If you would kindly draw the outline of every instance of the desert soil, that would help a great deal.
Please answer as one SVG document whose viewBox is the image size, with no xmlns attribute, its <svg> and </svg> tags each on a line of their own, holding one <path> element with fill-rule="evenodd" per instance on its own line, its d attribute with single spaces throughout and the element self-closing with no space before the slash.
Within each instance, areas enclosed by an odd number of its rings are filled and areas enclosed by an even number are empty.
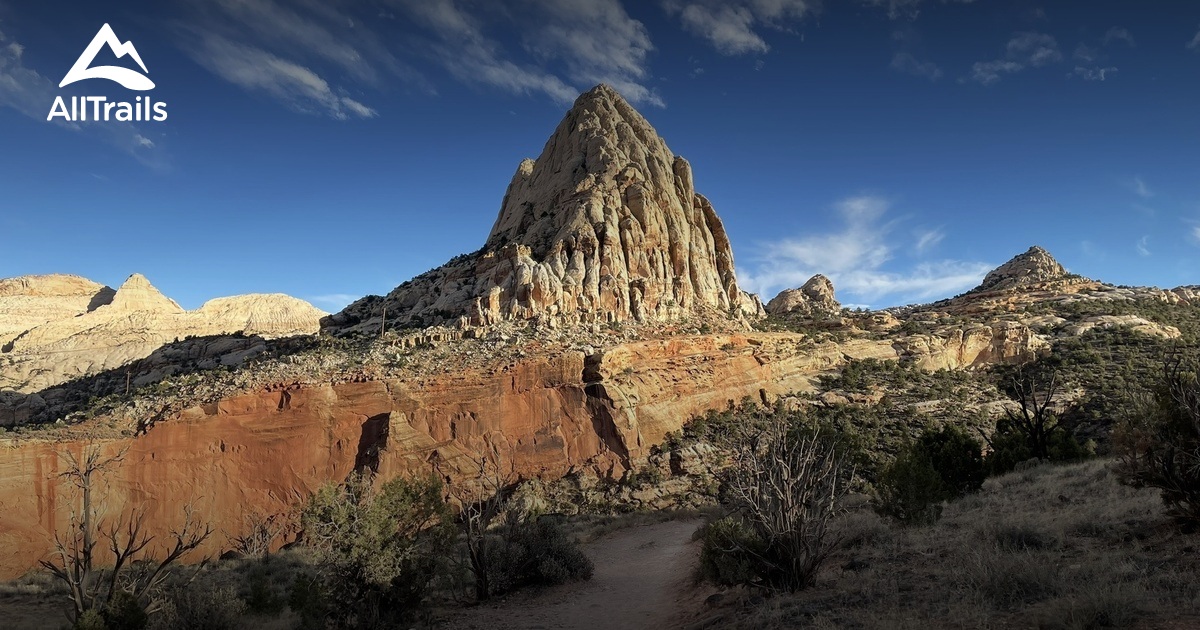
<svg viewBox="0 0 1200 630">
<path fill-rule="evenodd" d="M 596 572 L 590 581 L 527 592 L 519 592 L 505 599 L 456 612 L 446 620 L 444 627 L 456 630 L 555 629 L 647 629 L 662 630 L 676 627 L 697 608 L 697 591 L 692 588 L 699 546 L 690 539 L 700 523 L 696 521 L 670 521 L 621 530 L 585 545 L 584 550 L 594 563 Z"/>
</svg>

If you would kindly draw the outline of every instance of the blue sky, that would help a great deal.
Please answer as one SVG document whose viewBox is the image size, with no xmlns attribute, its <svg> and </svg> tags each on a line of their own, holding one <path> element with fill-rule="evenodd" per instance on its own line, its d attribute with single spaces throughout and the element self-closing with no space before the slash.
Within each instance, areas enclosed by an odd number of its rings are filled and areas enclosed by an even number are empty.
<svg viewBox="0 0 1200 630">
<path fill-rule="evenodd" d="M 162 0 L 150 2 L 0 1 L 0 277 L 51 272 L 76 273 L 115 286 L 136 270 L 189 309 L 212 297 L 249 292 L 287 292 L 331 311 L 364 294 L 385 292 L 406 279 L 481 245 L 519 160 L 537 154 L 576 94 L 603 80 L 617 87 L 693 165 L 697 189 L 712 200 L 732 239 L 742 284 L 767 298 L 819 271 L 833 278 L 842 302 L 880 307 L 942 298 L 972 287 L 988 269 L 1039 243 L 1073 271 L 1114 283 L 1168 286 L 1200 283 L 1200 2 L 1037 2 L 986 0 L 661 0 L 524 0 L 503 3 L 456 0 Z M 55 96 L 98 95 L 131 102 L 136 94 L 103 79 L 57 85 L 104 22 L 137 48 L 157 87 L 147 94 L 168 105 L 169 120 L 155 123 L 67 123 L 45 121 Z M 133 66 L 105 52 L 96 61 Z"/>
</svg>

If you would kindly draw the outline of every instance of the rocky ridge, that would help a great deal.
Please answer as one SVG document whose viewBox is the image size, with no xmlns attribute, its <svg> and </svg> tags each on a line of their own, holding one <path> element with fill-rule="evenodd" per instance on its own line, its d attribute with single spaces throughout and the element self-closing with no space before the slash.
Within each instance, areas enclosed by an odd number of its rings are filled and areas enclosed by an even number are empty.
<svg viewBox="0 0 1200 630">
<path fill-rule="evenodd" d="M 157 349 L 178 339 L 236 333 L 274 337 L 316 333 L 324 313 L 302 300 L 281 294 L 240 296 L 211 300 L 195 311 L 187 311 L 155 288 L 143 275 L 133 274 L 115 291 L 84 279 L 67 276 L 13 278 L 0 283 L 0 330 L 10 330 L 0 353 L 0 390 L 33 393 L 74 379 L 94 375 L 151 355 Z"/>
<path fill-rule="evenodd" d="M 483 248 L 402 284 L 385 297 L 369 296 L 324 321 L 324 330 L 336 333 L 381 329 L 385 319 L 391 327 L 419 327 L 431 325 L 486 326 L 501 321 L 543 319 L 559 324 L 635 321 L 672 321 L 697 313 L 736 318 L 759 316 L 762 304 L 737 286 L 731 245 L 721 221 L 707 199 L 695 191 L 691 166 L 684 158 L 674 155 L 648 122 L 613 89 L 603 84 L 580 96 L 554 132 L 537 160 L 523 160 L 507 189 L 496 220 Z"/>
</svg>

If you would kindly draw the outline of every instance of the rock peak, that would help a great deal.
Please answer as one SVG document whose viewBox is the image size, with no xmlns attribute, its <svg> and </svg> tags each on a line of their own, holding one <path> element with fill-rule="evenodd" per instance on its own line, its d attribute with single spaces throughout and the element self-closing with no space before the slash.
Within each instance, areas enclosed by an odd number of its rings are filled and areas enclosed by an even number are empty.
<svg viewBox="0 0 1200 630">
<path fill-rule="evenodd" d="M 987 275 L 979 286 L 971 292 L 996 291 L 1024 288 L 1066 279 L 1071 275 L 1046 249 L 1035 245 L 1025 252 L 1016 256 Z"/>
<path fill-rule="evenodd" d="M 690 164 L 673 154 L 648 121 L 611 87 L 602 84 L 581 95 L 553 132 L 537 160 L 522 160 L 505 194 L 497 218 L 482 249 L 402 285 L 385 298 L 365 298 L 328 320 L 327 328 L 377 327 L 386 304 L 389 322 L 398 326 L 469 322 L 482 326 L 501 320 L 552 317 L 565 321 L 671 320 L 696 310 L 757 315 L 762 306 L 738 288 L 729 238 L 709 201 L 695 192 Z"/>
<path fill-rule="evenodd" d="M 110 304 L 106 307 L 111 311 L 142 312 L 166 312 L 181 313 L 185 311 L 177 303 L 160 292 L 146 277 L 139 273 L 134 273 L 118 288 Z"/>
<path fill-rule="evenodd" d="M 837 315 L 841 310 L 841 306 L 835 297 L 835 292 L 832 280 L 821 274 L 817 274 L 810 278 L 800 289 L 787 289 L 781 292 L 766 305 L 766 312 L 775 315 L 781 315 L 795 313 L 810 317 L 827 317 Z"/>
</svg>

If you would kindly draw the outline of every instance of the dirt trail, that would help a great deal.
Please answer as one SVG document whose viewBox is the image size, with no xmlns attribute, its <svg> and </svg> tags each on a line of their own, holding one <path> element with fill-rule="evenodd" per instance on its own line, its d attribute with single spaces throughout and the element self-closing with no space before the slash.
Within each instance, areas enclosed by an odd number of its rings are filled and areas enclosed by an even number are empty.
<svg viewBox="0 0 1200 630">
<path fill-rule="evenodd" d="M 696 564 L 698 547 L 691 542 L 691 536 L 700 523 L 696 521 L 673 521 L 625 529 L 585 545 L 584 550 L 595 564 L 595 573 L 591 581 L 547 589 L 534 593 L 518 593 L 502 601 L 479 606 L 453 615 L 443 626 L 454 630 L 559 629 L 610 629 L 615 630 L 648 628 L 662 630 L 677 626 L 682 612 L 691 608 L 696 595 L 689 588 Z"/>
</svg>

